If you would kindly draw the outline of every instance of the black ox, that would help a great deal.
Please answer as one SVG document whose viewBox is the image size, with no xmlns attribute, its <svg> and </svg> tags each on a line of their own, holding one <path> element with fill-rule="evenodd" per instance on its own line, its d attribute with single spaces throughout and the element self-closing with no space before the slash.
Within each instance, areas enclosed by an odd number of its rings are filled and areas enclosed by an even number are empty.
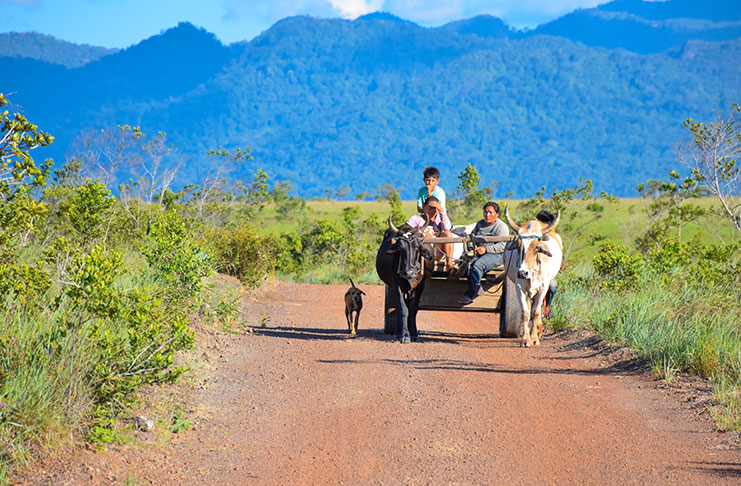
<svg viewBox="0 0 741 486">
<path fill-rule="evenodd" d="M 418 334 L 416 319 L 421 295 L 425 285 L 424 270 L 428 260 L 433 259 L 433 251 L 430 246 L 423 243 L 425 227 L 429 224 L 429 219 L 422 228 L 412 229 L 405 225 L 400 229 L 395 227 L 389 218 L 389 228 L 384 235 L 383 241 L 378 251 L 376 261 L 376 268 L 378 276 L 388 287 L 389 296 L 394 296 L 398 304 L 397 319 L 395 325 L 394 339 L 404 343 L 418 340 Z"/>
</svg>

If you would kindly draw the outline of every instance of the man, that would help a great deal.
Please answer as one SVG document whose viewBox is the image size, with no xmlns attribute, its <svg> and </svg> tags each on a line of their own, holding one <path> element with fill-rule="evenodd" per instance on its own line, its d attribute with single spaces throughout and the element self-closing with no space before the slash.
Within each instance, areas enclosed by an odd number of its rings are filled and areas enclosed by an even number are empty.
<svg viewBox="0 0 741 486">
<path fill-rule="evenodd" d="M 496 267 L 503 264 L 503 258 L 506 242 L 486 243 L 474 248 L 474 259 L 469 262 L 469 268 L 468 289 L 458 303 L 462 305 L 472 304 L 474 299 L 481 293 L 481 279 L 484 274 Z M 500 209 L 496 202 L 490 201 L 483 206 L 483 219 L 478 221 L 471 234 L 478 236 L 509 236 L 509 230 L 506 224 L 499 219 Z"/>
</svg>

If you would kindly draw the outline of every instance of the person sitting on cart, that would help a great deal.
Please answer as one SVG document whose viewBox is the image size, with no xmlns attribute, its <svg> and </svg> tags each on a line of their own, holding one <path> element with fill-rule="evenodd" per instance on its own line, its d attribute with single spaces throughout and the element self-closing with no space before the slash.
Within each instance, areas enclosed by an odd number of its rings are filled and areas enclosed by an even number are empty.
<svg viewBox="0 0 741 486">
<path fill-rule="evenodd" d="M 546 293 L 543 311 L 543 317 L 547 319 L 552 319 L 552 301 L 557 291 L 557 281 L 555 276 L 550 283 L 549 288 Z M 536 215 L 536 219 L 540 222 L 549 225 L 555 221 L 556 216 L 552 213 L 546 210 L 542 210 Z M 565 270 L 565 265 L 563 258 L 560 266 L 560 270 Z"/>
<path fill-rule="evenodd" d="M 434 196 L 430 196 L 425 199 L 422 213 L 413 216 L 405 223 L 412 228 L 422 228 L 425 224 L 427 220 L 425 214 L 429 220 L 429 225 L 425 228 L 426 236 L 437 237 L 450 237 L 454 236 L 451 231 L 452 226 L 448 217 L 439 199 Z M 453 243 L 442 243 L 434 245 L 436 260 L 444 257 L 446 262 L 446 270 L 449 272 L 455 268 L 455 261 L 453 257 Z"/>
<path fill-rule="evenodd" d="M 445 212 L 446 208 L 446 193 L 440 185 L 439 187 L 440 176 L 440 172 L 435 166 L 429 166 L 424 169 L 423 174 L 423 180 L 424 186 L 419 189 L 416 202 L 417 202 L 417 209 L 419 213 L 424 213 L 424 204 L 428 197 L 435 197 L 438 201 Z"/>
<path fill-rule="evenodd" d="M 495 243 L 484 243 L 474 247 L 474 257 L 469 263 L 468 289 L 457 303 L 463 305 L 471 304 L 476 297 L 482 293 L 481 278 L 489 271 L 503 264 L 503 259 L 506 242 L 499 242 Z M 509 236 L 509 230 L 507 225 L 499 219 L 500 209 L 496 202 L 490 201 L 483 205 L 483 218 L 477 222 L 471 233 L 472 236 Z"/>
</svg>

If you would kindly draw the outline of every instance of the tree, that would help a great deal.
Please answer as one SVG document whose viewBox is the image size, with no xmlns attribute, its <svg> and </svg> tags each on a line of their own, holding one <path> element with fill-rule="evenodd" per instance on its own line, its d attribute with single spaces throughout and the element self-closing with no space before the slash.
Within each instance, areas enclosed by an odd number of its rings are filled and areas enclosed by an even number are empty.
<svg viewBox="0 0 741 486">
<path fill-rule="evenodd" d="M 83 161 L 87 175 L 100 180 L 108 188 L 120 179 L 127 179 L 134 175 L 135 167 L 141 163 L 142 154 L 140 138 L 146 136 L 138 126 L 132 127 L 128 125 L 118 125 L 116 129 L 109 129 L 93 130 L 82 133 L 73 143 L 77 157 Z"/>
<path fill-rule="evenodd" d="M 477 170 L 471 163 L 468 163 L 462 172 L 458 175 L 459 183 L 454 194 L 456 197 L 452 199 L 449 212 L 454 212 L 457 208 L 463 213 L 458 216 L 469 216 L 482 208 L 484 203 L 491 199 L 494 193 L 494 189 L 498 184 L 495 180 L 491 186 L 479 188 L 481 180 Z"/>
<path fill-rule="evenodd" d="M 199 218 L 202 218 L 205 205 L 209 202 L 213 202 L 215 198 L 222 201 L 227 191 L 227 187 L 228 176 L 235 171 L 238 166 L 246 160 L 250 161 L 254 160 L 249 147 L 245 150 L 238 148 L 232 152 L 220 146 L 217 150 L 208 150 L 207 153 L 211 158 L 210 169 L 210 173 L 204 180 L 199 190 L 195 195 L 195 201 Z M 255 177 L 259 180 L 260 174 Z"/>
<path fill-rule="evenodd" d="M 660 248 L 669 235 L 672 228 L 676 227 L 676 240 L 681 242 L 682 234 L 682 227 L 689 222 L 697 219 L 706 212 L 699 205 L 686 203 L 688 199 L 698 198 L 707 195 L 708 191 L 703 187 L 699 186 L 698 181 L 695 177 L 687 177 L 680 181 L 680 175 L 675 171 L 669 171 L 670 180 L 666 182 L 657 180 L 650 180 L 645 184 L 639 184 L 636 189 L 644 198 L 651 199 L 650 203 L 646 210 L 649 217 L 648 227 L 645 233 L 636 240 L 636 246 L 643 251 L 647 251 L 653 247 Z"/>
<path fill-rule="evenodd" d="M 378 201 L 388 201 L 391 207 L 391 213 L 392 221 L 396 221 L 396 224 L 401 224 L 407 220 L 403 212 L 401 199 L 399 190 L 388 183 L 383 186 L 378 188 L 376 197 L 374 198 Z"/>
<path fill-rule="evenodd" d="M 718 114 L 717 121 L 706 124 L 688 119 L 683 124 L 691 133 L 690 138 L 675 145 L 675 152 L 680 162 L 690 170 L 697 181 L 707 187 L 710 192 L 719 199 L 724 215 L 731 220 L 737 231 L 741 232 L 741 202 L 734 198 L 738 196 L 741 182 L 737 160 L 741 154 L 741 107 L 735 102 L 729 115 Z"/>
<path fill-rule="evenodd" d="M 144 156 L 141 162 L 141 174 L 139 178 L 140 192 L 141 190 L 143 200 L 150 203 L 154 202 L 155 194 L 159 194 L 157 201 L 158 204 L 162 205 L 165 192 L 169 187 L 183 163 L 184 159 L 180 156 L 174 165 L 166 164 L 167 160 L 174 152 L 173 145 L 167 143 L 167 137 L 165 132 L 158 132 L 157 137 L 143 146 Z"/>
<path fill-rule="evenodd" d="M 37 166 L 29 151 L 51 144 L 55 138 L 40 130 L 20 113 L 11 114 L 7 109 L 0 112 L 0 264 L 11 261 L 14 254 L 18 249 L 15 243 L 26 244 L 30 239 L 36 220 L 48 212 L 48 207 L 30 194 L 36 189 L 43 190 L 53 162 L 49 159 Z M 6 107 L 9 103 L 4 95 L 0 92 L 0 108 Z"/>
<path fill-rule="evenodd" d="M 55 138 L 41 130 L 19 113 L 10 114 L 8 109 L 0 112 L 0 199 L 4 202 L 10 201 L 17 195 L 38 187 L 43 187 L 49 174 L 52 162 L 49 158 L 42 164 L 37 166 L 29 152 L 37 148 L 50 145 Z M 0 108 L 9 105 L 8 99 L 0 92 Z"/>
</svg>

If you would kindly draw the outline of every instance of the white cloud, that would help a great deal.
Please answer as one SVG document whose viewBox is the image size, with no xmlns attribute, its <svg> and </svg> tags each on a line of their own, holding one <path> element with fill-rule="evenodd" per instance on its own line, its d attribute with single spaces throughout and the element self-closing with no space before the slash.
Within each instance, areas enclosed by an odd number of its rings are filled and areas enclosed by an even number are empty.
<svg viewBox="0 0 741 486">
<path fill-rule="evenodd" d="M 364 0 L 328 0 L 332 5 L 340 14 L 344 18 L 353 19 L 366 14 L 379 10 L 385 2 L 382 0 L 371 0 L 367 2 Z"/>
</svg>

